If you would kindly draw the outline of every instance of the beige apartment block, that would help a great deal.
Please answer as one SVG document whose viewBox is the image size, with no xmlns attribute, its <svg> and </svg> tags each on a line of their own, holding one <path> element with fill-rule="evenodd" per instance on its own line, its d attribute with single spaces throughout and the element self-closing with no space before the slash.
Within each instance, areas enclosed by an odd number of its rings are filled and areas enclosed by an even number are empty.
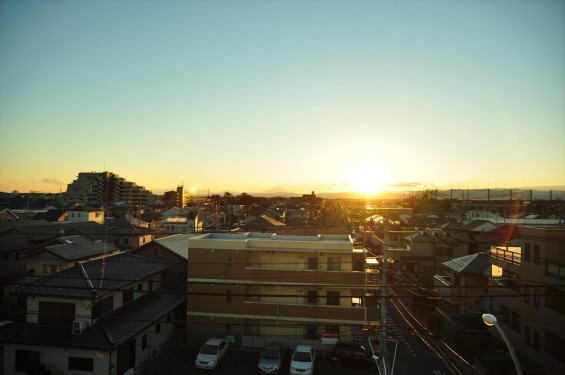
<svg viewBox="0 0 565 375">
<path fill-rule="evenodd" d="M 490 252 L 491 256 L 493 284 L 488 288 L 488 297 L 483 299 L 483 308 L 497 317 L 501 327 L 512 343 L 524 367 L 543 368 L 545 374 L 565 373 L 565 289 L 565 228 L 523 227 L 519 244 L 515 246 L 504 246 L 492 247 Z"/>
<path fill-rule="evenodd" d="M 271 340 L 283 341 L 290 346 L 306 342 L 319 346 L 322 332 L 338 332 L 340 341 L 354 341 L 362 337 L 365 329 L 371 326 L 377 318 L 375 303 L 375 285 L 367 286 L 365 267 L 367 254 L 365 249 L 356 247 L 349 235 L 292 236 L 268 233 L 212 233 L 190 238 L 189 243 L 188 269 L 187 336 L 189 342 L 201 342 L 210 337 L 228 337 L 236 345 L 253 346 L 258 347 Z"/>
</svg>

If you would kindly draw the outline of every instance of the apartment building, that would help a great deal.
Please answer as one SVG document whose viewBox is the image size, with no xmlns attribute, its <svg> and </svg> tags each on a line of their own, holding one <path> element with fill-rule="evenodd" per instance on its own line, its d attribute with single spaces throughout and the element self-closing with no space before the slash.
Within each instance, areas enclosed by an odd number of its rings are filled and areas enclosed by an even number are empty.
<svg viewBox="0 0 565 375">
<path fill-rule="evenodd" d="M 363 329 L 378 319 L 375 304 L 375 286 L 367 287 L 365 267 L 367 254 L 365 249 L 355 247 L 352 238 L 348 235 L 295 236 L 248 232 L 244 233 L 212 233 L 189 238 L 187 333 L 188 341 L 201 342 L 208 337 L 228 337 L 237 345 L 261 347 L 266 341 L 275 339 L 286 342 L 290 346 L 303 342 L 319 345 L 321 332 L 336 332 L 342 341 L 353 341 L 361 337 Z"/>
<path fill-rule="evenodd" d="M 497 317 L 501 327 L 512 343 L 523 365 L 527 366 L 532 363 L 531 367 L 543 368 L 545 374 L 565 373 L 565 307 L 565 229 L 552 227 L 522 227 L 520 241 L 514 246 L 500 246 L 492 247 L 490 253 L 493 278 L 486 297 L 482 299 L 483 309 Z"/>
</svg>

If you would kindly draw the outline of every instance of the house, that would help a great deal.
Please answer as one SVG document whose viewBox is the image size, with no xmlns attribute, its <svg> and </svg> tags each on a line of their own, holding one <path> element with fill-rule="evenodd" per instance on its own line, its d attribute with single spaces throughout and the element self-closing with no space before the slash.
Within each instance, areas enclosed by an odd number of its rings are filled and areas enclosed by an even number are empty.
<svg viewBox="0 0 565 375">
<path fill-rule="evenodd" d="M 243 233 L 211 233 L 189 238 L 187 331 L 190 339 L 197 343 L 208 337 L 231 337 L 235 345 L 252 346 L 261 346 L 268 340 L 277 338 L 292 346 L 300 342 L 319 346 L 321 332 L 335 332 L 344 342 L 362 339 L 366 327 L 379 318 L 376 312 L 374 286 L 368 288 L 365 268 L 367 253 L 365 249 L 356 247 L 350 235 L 297 236 L 247 232 Z"/>
<path fill-rule="evenodd" d="M 162 289 L 186 292 L 186 288 L 189 246 L 189 239 L 195 236 L 194 234 L 177 234 L 159 238 L 147 243 L 132 251 L 132 253 L 141 256 L 161 262 L 170 265 L 170 268 L 165 271 L 162 276 Z"/>
<path fill-rule="evenodd" d="M 95 222 L 99 224 L 104 224 L 104 210 L 101 208 L 88 207 L 76 206 L 68 211 L 67 220 L 65 221 L 72 222 L 81 222 L 90 221 Z"/>
<path fill-rule="evenodd" d="M 165 264 L 127 253 L 121 253 L 90 261 L 81 262 L 73 267 L 35 281 L 16 290 L 14 294 L 27 299 L 26 321 L 1 332 L 0 337 L 3 359 L 2 374 L 25 375 L 30 368 L 44 368 L 52 373 L 110 375 L 120 375 L 129 370 L 138 373 L 147 373 L 160 355 L 169 348 L 177 332 L 183 330 L 176 323 L 183 318 L 183 312 L 176 309 L 185 303 L 186 294 L 162 293 L 160 289 L 161 273 L 169 267 Z"/>
<path fill-rule="evenodd" d="M 2 209 L 0 212 L 0 223 L 8 223 L 13 222 L 19 220 L 19 217 L 12 210 L 5 208 L 7 209 Z"/>
</svg>

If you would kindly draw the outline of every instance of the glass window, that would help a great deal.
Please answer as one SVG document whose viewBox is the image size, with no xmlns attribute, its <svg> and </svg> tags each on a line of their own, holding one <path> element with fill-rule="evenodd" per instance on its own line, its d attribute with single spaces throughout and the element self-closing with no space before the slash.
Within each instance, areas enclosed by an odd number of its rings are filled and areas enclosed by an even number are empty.
<svg viewBox="0 0 565 375">
<path fill-rule="evenodd" d="M 311 270 L 317 270 L 318 268 L 318 257 L 308 257 L 308 269 Z"/>
<path fill-rule="evenodd" d="M 94 368 L 93 358 L 75 357 L 69 357 L 68 360 L 68 366 L 69 370 L 87 371 L 92 372 Z"/>
<path fill-rule="evenodd" d="M 339 306 L 340 304 L 340 292 L 338 291 L 328 291 L 326 297 L 327 301 L 327 305 Z"/>
</svg>

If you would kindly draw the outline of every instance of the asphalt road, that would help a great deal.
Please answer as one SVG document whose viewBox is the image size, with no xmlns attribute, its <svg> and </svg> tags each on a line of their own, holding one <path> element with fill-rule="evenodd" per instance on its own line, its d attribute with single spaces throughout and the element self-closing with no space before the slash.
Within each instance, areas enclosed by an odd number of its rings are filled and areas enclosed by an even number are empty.
<svg viewBox="0 0 565 375">
<path fill-rule="evenodd" d="M 173 353 L 167 358 L 163 362 L 152 375 L 181 375 L 204 374 L 227 375 L 258 374 L 257 369 L 257 364 L 259 357 L 259 350 L 250 350 L 235 348 L 231 349 L 223 360 L 215 370 L 204 370 L 195 368 L 194 363 L 199 348 L 189 348 L 180 346 L 178 350 Z M 326 375 L 370 375 L 372 374 L 368 369 L 333 368 L 329 360 L 322 358 L 322 353 L 318 353 L 315 366 L 315 374 Z M 283 364 L 283 371 L 279 374 L 284 375 L 289 375 L 289 369 L 290 359 L 288 354 Z"/>
</svg>

